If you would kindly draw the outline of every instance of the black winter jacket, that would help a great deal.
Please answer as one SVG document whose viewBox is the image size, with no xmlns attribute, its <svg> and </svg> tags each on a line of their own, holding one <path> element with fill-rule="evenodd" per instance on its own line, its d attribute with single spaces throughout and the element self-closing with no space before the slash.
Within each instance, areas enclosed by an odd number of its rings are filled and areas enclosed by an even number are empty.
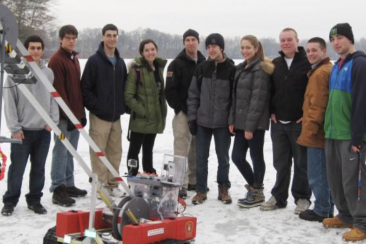
<svg viewBox="0 0 366 244">
<path fill-rule="evenodd" d="M 121 115 L 125 113 L 124 90 L 127 73 L 126 66 L 124 60 L 121 58 L 117 49 L 115 51 L 115 55 L 118 61 L 114 67 L 104 52 L 104 43 L 101 42 L 96 53 L 89 58 L 87 62 L 83 73 L 81 82 L 84 106 L 92 113 L 102 120 L 113 122 L 119 119 Z"/>
<path fill-rule="evenodd" d="M 231 103 L 231 94 L 234 82 L 235 68 L 234 62 L 231 59 L 227 58 L 221 64 L 211 60 L 208 60 L 200 64 L 197 68 L 189 89 L 187 105 L 188 105 L 188 121 L 192 121 L 196 120 L 199 125 L 212 129 L 217 128 L 228 127 L 228 121 Z"/>
<path fill-rule="evenodd" d="M 205 57 L 198 50 L 198 58 L 197 62 L 186 55 L 185 48 L 178 55 L 170 64 L 168 67 L 165 92 L 166 99 L 170 107 L 174 109 L 176 115 L 181 111 L 185 114 L 187 114 L 187 106 L 188 90 L 193 76 L 197 66 L 201 63 L 205 61 Z"/>
<path fill-rule="evenodd" d="M 311 66 L 306 56 L 306 53 L 303 47 L 299 46 L 289 69 L 288 67 L 285 58 L 284 52 L 278 52 L 282 55 L 274 59 L 273 62 L 275 69 L 271 77 L 272 86 L 271 99 L 271 114 L 275 114 L 277 120 L 290 121 L 296 121 L 301 118 L 303 113 L 302 108 L 307 84 L 308 80 L 307 73 L 311 70 Z"/>
</svg>

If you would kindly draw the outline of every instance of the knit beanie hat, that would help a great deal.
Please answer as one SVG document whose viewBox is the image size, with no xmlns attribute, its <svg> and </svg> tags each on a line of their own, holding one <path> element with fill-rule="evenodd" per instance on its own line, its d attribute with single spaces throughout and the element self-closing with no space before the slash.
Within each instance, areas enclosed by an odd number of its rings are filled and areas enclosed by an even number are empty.
<svg viewBox="0 0 366 244">
<path fill-rule="evenodd" d="M 354 38 L 352 30 L 352 27 L 347 23 L 340 23 L 336 25 L 331 29 L 331 30 L 329 34 L 329 40 L 331 40 L 331 37 L 335 35 L 340 35 L 344 36 L 352 42 L 353 45 L 354 43 Z"/>
<path fill-rule="evenodd" d="M 211 44 L 212 45 L 217 45 L 222 49 L 224 50 L 225 46 L 224 39 L 222 35 L 218 33 L 212 33 L 214 34 L 210 34 L 207 38 L 206 37 L 205 44 L 207 50 L 207 46 Z"/>
<path fill-rule="evenodd" d="M 188 29 L 183 35 L 183 42 L 184 44 L 185 40 L 188 36 L 192 36 L 196 38 L 198 41 L 198 42 L 200 41 L 199 38 L 199 33 L 196 31 L 192 29 Z"/>
</svg>

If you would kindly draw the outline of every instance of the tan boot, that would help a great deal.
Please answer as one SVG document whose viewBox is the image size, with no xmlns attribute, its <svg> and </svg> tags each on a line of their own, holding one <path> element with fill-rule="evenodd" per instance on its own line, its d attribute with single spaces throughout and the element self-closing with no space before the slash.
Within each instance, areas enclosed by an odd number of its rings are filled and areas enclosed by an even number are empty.
<svg viewBox="0 0 366 244">
<path fill-rule="evenodd" d="M 229 187 L 224 184 L 221 186 L 219 186 L 219 191 L 218 200 L 222 201 L 224 204 L 228 204 L 232 203 L 232 199 L 230 195 L 229 194 L 228 189 L 229 191 Z"/>
<path fill-rule="evenodd" d="M 203 192 L 197 192 L 197 194 L 193 197 L 192 202 L 194 205 L 201 204 L 206 200 L 207 200 L 207 194 Z"/>
<path fill-rule="evenodd" d="M 327 228 L 353 228 L 353 225 L 348 223 L 346 223 L 341 220 L 337 217 L 332 217 L 334 218 L 325 218 L 322 223 L 323 223 L 323 226 Z"/>
<path fill-rule="evenodd" d="M 356 241 L 360 241 L 366 239 L 366 234 L 362 231 L 356 227 L 351 230 L 343 234 L 343 239 L 346 241 L 351 241 L 355 242 Z"/>
</svg>

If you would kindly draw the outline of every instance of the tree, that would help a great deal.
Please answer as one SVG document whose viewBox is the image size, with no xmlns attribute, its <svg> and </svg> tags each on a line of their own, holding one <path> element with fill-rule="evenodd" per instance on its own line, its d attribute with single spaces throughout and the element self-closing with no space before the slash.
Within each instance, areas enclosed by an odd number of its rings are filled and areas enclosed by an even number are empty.
<svg viewBox="0 0 366 244">
<path fill-rule="evenodd" d="M 26 37 L 36 34 L 45 37 L 49 31 L 48 28 L 51 27 L 51 21 L 55 18 L 50 14 L 50 10 L 51 4 L 56 0 L 0 0 L 0 2 L 9 8 L 14 14 L 17 20 L 18 24 L 19 31 L 18 38 L 22 41 L 24 41 Z"/>
</svg>

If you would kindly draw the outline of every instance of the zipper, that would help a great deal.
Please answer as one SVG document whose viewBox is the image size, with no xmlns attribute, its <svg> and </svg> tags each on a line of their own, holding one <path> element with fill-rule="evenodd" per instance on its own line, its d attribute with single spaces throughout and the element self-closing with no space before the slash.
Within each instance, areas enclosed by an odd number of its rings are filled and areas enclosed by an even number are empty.
<svg viewBox="0 0 366 244">
<path fill-rule="evenodd" d="M 113 65 L 113 112 L 112 121 L 114 121 L 116 109 L 116 86 L 115 82 L 116 83 L 115 79 L 116 71 L 115 65 Z M 118 60 L 117 61 L 118 63 Z M 116 64 L 117 66 L 117 63 Z"/>
</svg>

